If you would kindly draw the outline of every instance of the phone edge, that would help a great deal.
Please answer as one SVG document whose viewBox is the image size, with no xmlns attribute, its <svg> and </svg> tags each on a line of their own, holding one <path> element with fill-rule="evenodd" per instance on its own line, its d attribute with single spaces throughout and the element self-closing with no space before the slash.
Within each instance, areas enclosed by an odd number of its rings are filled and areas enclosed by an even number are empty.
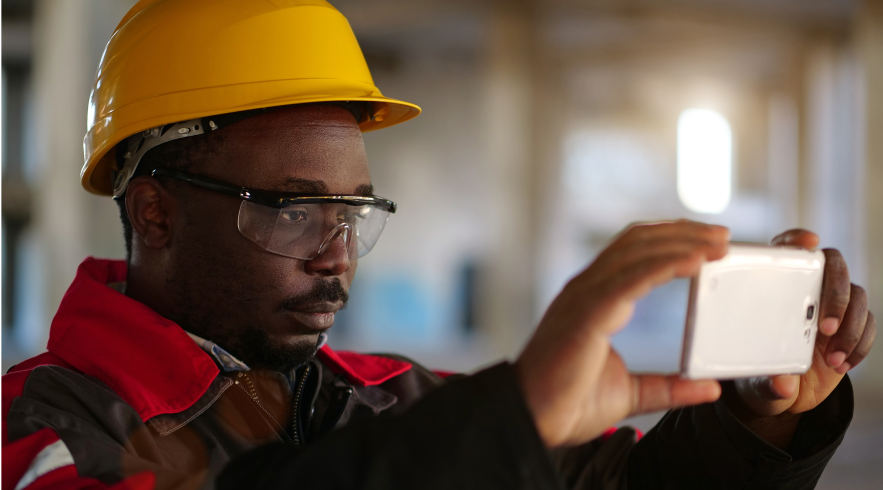
<svg viewBox="0 0 883 490">
<path fill-rule="evenodd" d="M 688 366 L 689 354 L 692 348 L 695 319 L 695 308 L 698 292 L 698 283 L 701 272 L 701 271 L 691 278 L 690 289 L 688 300 L 687 311 L 684 334 L 682 345 L 680 368 L 680 377 L 690 379 Z"/>
</svg>

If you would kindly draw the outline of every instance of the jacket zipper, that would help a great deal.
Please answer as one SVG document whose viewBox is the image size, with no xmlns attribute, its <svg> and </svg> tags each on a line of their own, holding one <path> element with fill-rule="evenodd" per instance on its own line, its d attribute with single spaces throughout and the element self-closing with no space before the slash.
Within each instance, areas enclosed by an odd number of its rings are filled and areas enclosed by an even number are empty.
<svg viewBox="0 0 883 490">
<path fill-rule="evenodd" d="M 299 446 L 306 442 L 302 440 L 302 436 L 298 428 L 298 413 L 301 400 L 307 379 L 311 370 L 311 365 L 307 364 L 301 377 L 298 382 L 292 406 L 292 433 L 294 440 L 294 445 Z"/>
<path fill-rule="evenodd" d="M 299 444 L 291 439 L 281 425 L 269 412 L 261 403 L 258 397 L 253 383 L 249 376 L 244 372 L 240 372 L 236 374 L 238 379 L 233 382 L 246 393 L 277 427 L 277 432 L 290 443 Z M 248 388 L 243 387 L 243 384 L 238 380 L 243 380 L 248 384 Z"/>
</svg>

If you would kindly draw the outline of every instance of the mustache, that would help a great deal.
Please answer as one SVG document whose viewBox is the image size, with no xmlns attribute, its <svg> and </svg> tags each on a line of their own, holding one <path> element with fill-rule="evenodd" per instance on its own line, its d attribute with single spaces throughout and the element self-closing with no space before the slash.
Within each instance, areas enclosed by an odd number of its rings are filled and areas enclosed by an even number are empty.
<svg viewBox="0 0 883 490">
<path fill-rule="evenodd" d="M 318 281 L 313 288 L 306 292 L 298 295 L 285 298 L 282 302 L 282 309 L 290 311 L 312 306 L 318 303 L 331 302 L 329 303 L 342 302 L 342 308 L 346 307 L 349 297 L 347 292 L 343 287 L 339 279 L 336 278 L 329 281 Z"/>
</svg>

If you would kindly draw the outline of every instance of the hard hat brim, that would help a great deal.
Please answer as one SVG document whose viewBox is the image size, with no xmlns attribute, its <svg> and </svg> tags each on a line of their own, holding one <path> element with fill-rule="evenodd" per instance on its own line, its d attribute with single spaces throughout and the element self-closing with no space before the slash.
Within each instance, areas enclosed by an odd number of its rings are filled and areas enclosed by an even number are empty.
<svg viewBox="0 0 883 490">
<path fill-rule="evenodd" d="M 110 196 L 114 192 L 110 173 L 118 168 L 113 148 L 121 141 L 129 136 L 153 127 L 185 120 L 253 109 L 310 103 L 340 101 L 371 102 L 373 118 L 359 124 L 362 133 L 388 127 L 411 119 L 420 114 L 421 110 L 417 105 L 380 95 L 373 86 L 365 85 L 363 95 L 353 96 L 353 82 L 349 81 L 335 90 L 330 80 L 284 80 L 241 85 L 234 87 L 225 86 L 163 95 L 134 103 L 116 110 L 96 122 L 84 138 L 84 153 L 88 158 L 81 171 L 81 183 L 86 190 L 94 194 Z M 163 104 L 167 107 L 180 107 L 180 112 L 153 119 L 139 119 L 137 115 L 144 114 L 143 105 Z M 221 113 L 217 107 L 198 107 L 200 101 L 214 101 L 225 98 L 228 102 Z M 303 85 L 320 85 L 322 95 L 309 97 L 284 95 L 310 93 L 309 87 Z M 254 102 L 252 96 L 257 89 L 263 94 L 278 92 L 280 96 Z M 249 103 L 236 104 L 235 98 L 252 99 Z M 93 148 L 93 142 L 100 142 L 99 146 Z M 250 87 L 246 85 L 260 85 L 260 87 Z"/>
</svg>

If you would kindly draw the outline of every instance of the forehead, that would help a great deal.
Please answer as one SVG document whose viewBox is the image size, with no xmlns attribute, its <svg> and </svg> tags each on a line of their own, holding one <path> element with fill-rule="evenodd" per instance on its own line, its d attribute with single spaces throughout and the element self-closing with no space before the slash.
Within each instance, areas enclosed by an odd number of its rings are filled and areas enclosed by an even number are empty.
<svg viewBox="0 0 883 490">
<path fill-rule="evenodd" d="M 310 104 L 285 107 L 235 123 L 219 131 L 220 141 L 215 156 L 201 163 L 200 173 L 246 187 L 259 189 L 294 192 L 348 194 L 355 193 L 358 188 L 370 184 L 367 160 L 361 133 L 352 113 L 342 107 Z"/>
</svg>

